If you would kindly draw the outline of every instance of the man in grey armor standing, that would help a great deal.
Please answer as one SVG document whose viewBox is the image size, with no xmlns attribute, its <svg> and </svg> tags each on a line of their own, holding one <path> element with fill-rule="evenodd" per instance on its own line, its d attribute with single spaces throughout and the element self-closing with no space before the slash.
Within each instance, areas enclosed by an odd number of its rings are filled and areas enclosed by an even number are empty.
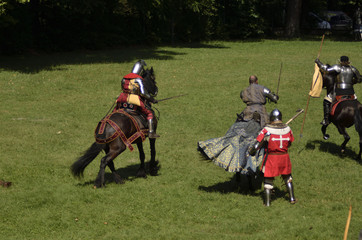
<svg viewBox="0 0 362 240">
<path fill-rule="evenodd" d="M 254 112 L 258 112 L 261 117 L 260 122 L 262 128 L 269 122 L 269 116 L 266 110 L 265 106 L 267 97 L 273 102 L 277 103 L 279 97 L 273 93 L 267 88 L 263 86 L 258 84 L 258 78 L 254 75 L 249 76 L 249 87 L 244 90 L 240 92 L 240 97 L 247 106 L 239 116 L 244 121 L 248 121 L 252 119 Z"/>
<path fill-rule="evenodd" d="M 323 121 L 320 123 L 323 125 L 329 125 L 329 114 L 331 109 L 331 105 L 332 101 L 338 101 L 342 99 L 358 99 L 354 92 L 353 85 L 362 81 L 361 77 L 359 72 L 354 66 L 350 65 L 349 58 L 346 56 L 340 56 L 340 63 L 335 65 L 331 66 L 324 64 L 317 58 L 315 62 L 321 70 L 322 72 L 331 74 L 335 74 L 337 77 L 335 85 L 335 90 L 334 92 L 335 96 L 332 96 L 332 94 L 327 95 L 323 101 L 324 117 Z"/>
</svg>

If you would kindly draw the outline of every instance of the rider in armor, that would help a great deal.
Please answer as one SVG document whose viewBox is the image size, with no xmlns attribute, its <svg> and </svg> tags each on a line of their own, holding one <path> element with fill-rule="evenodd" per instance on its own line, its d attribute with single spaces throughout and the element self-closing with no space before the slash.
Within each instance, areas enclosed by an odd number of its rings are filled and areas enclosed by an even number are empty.
<svg viewBox="0 0 362 240">
<path fill-rule="evenodd" d="M 294 136 L 290 127 L 282 122 L 282 113 L 278 109 L 274 109 L 270 115 L 270 123 L 263 128 L 257 137 L 254 145 L 250 147 L 249 152 L 250 155 L 255 155 L 256 151 L 263 147 L 266 149 L 266 154 L 262 164 L 262 171 L 264 174 L 264 204 L 269 207 L 271 203 L 271 194 L 273 186 L 274 177 L 281 175 L 286 185 L 290 199 L 290 203 L 294 204 L 296 200 L 294 196 L 294 191 L 291 173 L 291 161 L 288 153 L 288 149 L 294 140 Z"/>
<path fill-rule="evenodd" d="M 315 62 L 321 70 L 322 72 L 329 73 L 337 75 L 337 81 L 335 85 L 335 92 L 334 90 L 335 97 L 332 96 L 333 93 L 328 94 L 323 101 L 324 117 L 323 121 L 320 123 L 323 125 L 329 125 L 329 114 L 331 109 L 331 105 L 332 101 L 336 100 L 338 101 L 342 99 L 355 99 L 357 98 L 353 89 L 353 85 L 362 81 L 361 77 L 359 72 L 354 66 L 350 65 L 349 58 L 346 56 L 340 56 L 340 63 L 335 65 L 331 66 L 324 64 L 317 58 Z"/>
<path fill-rule="evenodd" d="M 157 103 L 157 100 L 152 97 L 147 91 L 143 84 L 143 80 L 142 75 L 146 64 L 144 60 L 138 60 L 133 67 L 132 72 L 123 77 L 121 84 L 122 84 L 122 92 L 117 100 L 117 108 L 119 108 L 122 103 L 126 103 L 135 105 L 140 107 L 141 112 L 145 114 L 148 121 L 149 129 L 149 133 L 148 138 L 156 138 L 160 137 L 154 130 L 153 120 L 154 116 L 153 111 L 149 108 L 150 103 Z"/>
<path fill-rule="evenodd" d="M 263 86 L 258 84 L 258 79 L 255 75 L 249 76 L 249 87 L 244 90 L 240 92 L 240 97 L 247 106 L 240 115 L 237 116 L 244 121 L 248 121 L 252 119 L 255 111 L 259 113 L 261 117 L 260 123 L 263 128 L 269 121 L 268 114 L 264 105 L 266 104 L 266 98 L 276 103 L 278 101 L 279 97 L 273 93 L 267 88 Z"/>
</svg>

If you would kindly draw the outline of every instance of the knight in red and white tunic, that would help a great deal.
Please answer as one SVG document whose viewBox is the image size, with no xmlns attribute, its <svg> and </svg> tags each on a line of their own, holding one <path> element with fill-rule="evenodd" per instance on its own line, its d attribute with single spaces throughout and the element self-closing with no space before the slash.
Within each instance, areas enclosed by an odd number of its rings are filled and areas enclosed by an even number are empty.
<svg viewBox="0 0 362 240">
<path fill-rule="evenodd" d="M 274 177 L 281 175 L 283 178 L 290 196 L 290 202 L 295 204 L 296 200 L 294 194 L 291 172 L 292 166 L 288 152 L 288 149 L 294 140 L 294 136 L 290 127 L 282 122 L 282 114 L 278 109 L 274 109 L 270 115 L 270 124 L 263 128 L 256 139 L 257 141 L 255 145 L 250 148 L 249 152 L 252 156 L 256 150 L 265 146 L 266 152 L 262 166 L 262 171 L 264 174 L 264 190 L 265 198 L 264 202 L 266 206 L 270 206 L 271 197 L 271 193 L 273 186 Z"/>
<path fill-rule="evenodd" d="M 281 175 L 287 175 L 291 174 L 291 167 L 292 169 L 290 158 L 288 153 L 288 149 L 291 144 L 294 140 L 294 138 L 291 128 L 285 124 L 281 123 L 276 124 L 275 122 L 268 125 L 262 129 L 256 139 L 258 142 L 262 142 L 265 137 L 268 143 L 266 151 L 266 156 L 263 162 L 264 173 L 264 177 L 275 177 Z"/>
</svg>

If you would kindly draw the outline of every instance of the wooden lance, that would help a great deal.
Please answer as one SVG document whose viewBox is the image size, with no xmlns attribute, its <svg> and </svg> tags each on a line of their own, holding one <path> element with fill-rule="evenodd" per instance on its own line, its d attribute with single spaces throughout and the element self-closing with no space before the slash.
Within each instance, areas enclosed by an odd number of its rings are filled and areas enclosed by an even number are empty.
<svg viewBox="0 0 362 240">
<path fill-rule="evenodd" d="M 303 130 L 304 126 L 307 113 L 310 99 L 310 94 L 308 94 L 308 96 L 306 108 L 304 115 L 303 121 L 300 133 L 300 139 L 303 135 Z M 320 56 L 320 55 L 322 48 L 323 43 L 325 35 L 323 34 L 320 47 L 317 57 L 318 59 Z M 313 85 L 313 81 L 312 81 L 310 89 L 311 90 Z"/>
<path fill-rule="evenodd" d="M 299 109 L 298 111 L 297 109 L 297 114 L 296 114 L 290 119 L 286 122 L 287 125 L 295 119 L 301 114 L 304 112 L 304 109 Z"/>
</svg>

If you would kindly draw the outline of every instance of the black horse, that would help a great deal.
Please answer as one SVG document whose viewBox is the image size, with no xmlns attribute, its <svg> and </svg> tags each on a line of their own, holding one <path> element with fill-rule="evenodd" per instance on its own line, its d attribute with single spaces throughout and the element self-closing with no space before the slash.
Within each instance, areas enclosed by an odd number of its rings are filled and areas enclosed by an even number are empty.
<svg viewBox="0 0 362 240">
<path fill-rule="evenodd" d="M 104 118 L 99 122 L 95 132 L 96 141 L 91 145 L 87 151 L 72 164 L 71 169 L 72 174 L 76 177 L 82 177 L 84 169 L 96 158 L 99 153 L 103 150 L 106 154 L 101 160 L 100 168 L 94 187 L 97 188 L 105 186 L 105 180 L 104 178 L 106 165 L 108 166 L 112 172 L 115 182 L 120 184 L 125 182 L 117 173 L 115 169 L 113 160 L 127 148 L 133 150 L 132 144 L 136 143 L 139 151 L 140 167 L 137 173 L 137 177 L 147 177 L 145 167 L 145 154 L 143 148 L 143 141 L 147 135 L 148 131 L 147 130 L 148 126 L 144 116 L 142 116 L 140 112 L 124 108 L 119 109 L 116 109 L 109 115 Z M 145 70 L 142 76 L 144 80 L 144 86 L 149 93 L 154 97 L 157 95 L 158 91 L 156 84 L 154 70 L 153 68 Z M 149 169 L 150 175 L 154 176 L 157 175 L 159 168 L 158 161 L 156 161 L 155 139 L 149 139 L 151 151 L 151 159 L 149 165 Z M 157 127 L 157 119 L 154 119 L 155 130 Z"/>
<path fill-rule="evenodd" d="M 344 136 L 344 141 L 341 146 L 341 153 L 345 152 L 346 145 L 350 139 L 350 137 L 345 129 L 355 125 L 355 128 L 359 135 L 359 143 L 360 149 L 357 158 L 357 160 L 361 161 L 362 145 L 362 104 L 357 100 L 343 100 L 338 103 L 339 104 L 335 107 L 333 115 L 329 115 L 329 119 L 337 128 L 340 134 Z M 323 87 L 327 89 L 327 94 L 331 93 L 334 89 L 334 85 L 336 81 L 336 74 L 324 73 L 323 76 Z M 326 131 L 328 125 L 323 125 L 321 129 L 324 139 L 327 140 L 329 136 Z"/>
</svg>

